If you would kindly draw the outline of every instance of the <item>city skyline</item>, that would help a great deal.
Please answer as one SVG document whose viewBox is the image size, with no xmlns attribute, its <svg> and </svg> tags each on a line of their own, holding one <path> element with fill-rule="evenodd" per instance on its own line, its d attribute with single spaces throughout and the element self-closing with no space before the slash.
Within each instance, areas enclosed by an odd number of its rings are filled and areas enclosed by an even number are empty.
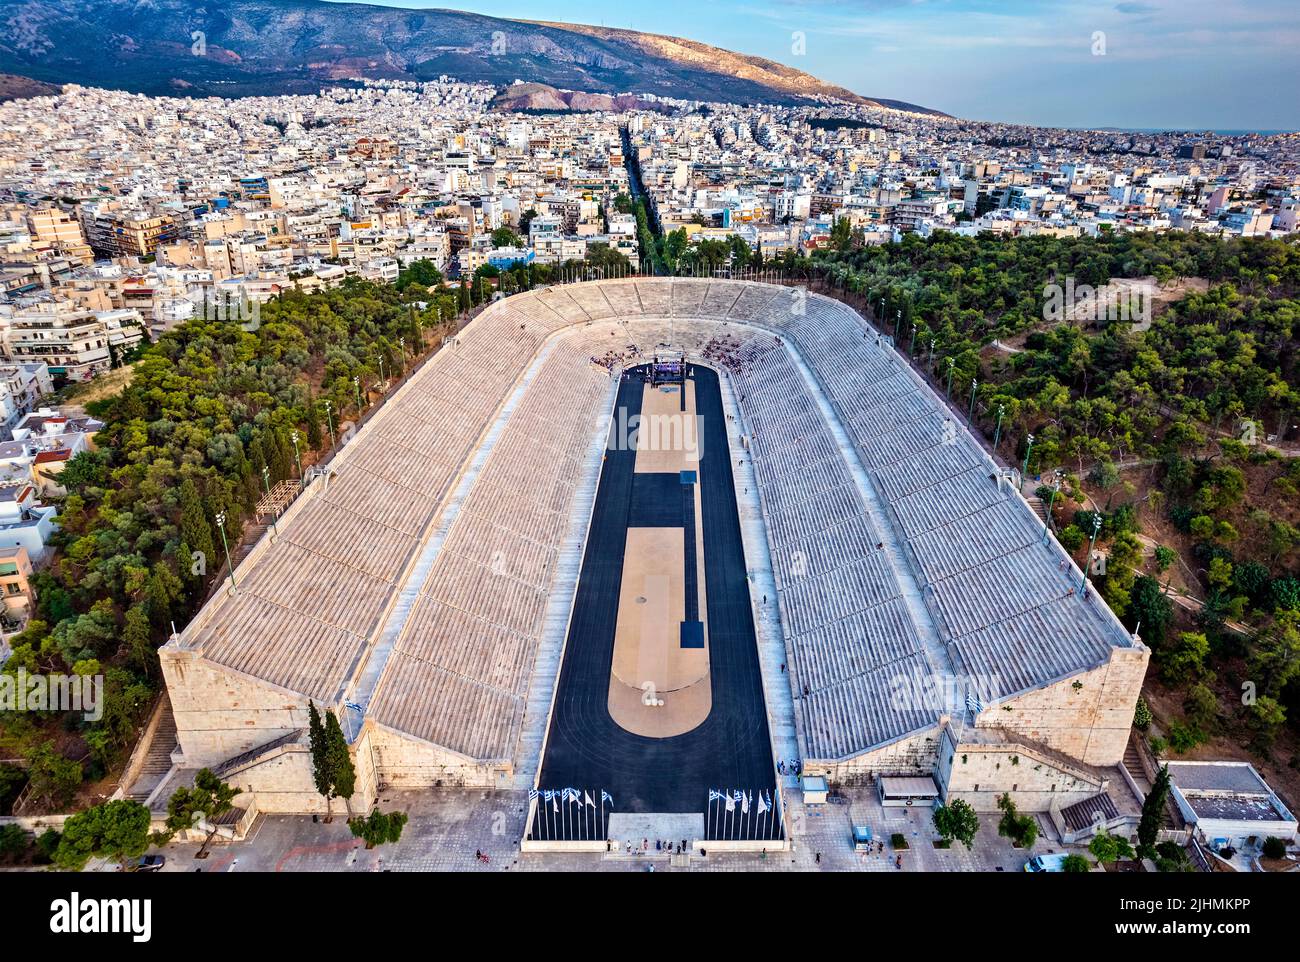
<svg viewBox="0 0 1300 962">
<path fill-rule="evenodd" d="M 846 3 L 809 0 L 779 4 L 756 0 L 728 0 L 700 5 L 671 0 L 618 17 L 595 17 L 589 5 L 563 0 L 548 6 L 545 19 L 678 36 L 741 53 L 766 57 L 868 96 L 908 101 L 968 119 L 1060 127 L 1286 131 L 1300 129 L 1300 106 L 1293 100 L 1257 96 L 1258 91 L 1296 89 L 1300 73 L 1289 53 L 1300 39 L 1300 14 L 1285 2 L 1137 0 L 1097 3 L 1015 0 L 1009 2 L 868 0 Z M 528 20 L 539 18 L 536 5 L 518 0 L 486 0 L 456 5 L 472 13 Z M 374 0 L 379 6 L 442 9 L 441 0 Z"/>
</svg>

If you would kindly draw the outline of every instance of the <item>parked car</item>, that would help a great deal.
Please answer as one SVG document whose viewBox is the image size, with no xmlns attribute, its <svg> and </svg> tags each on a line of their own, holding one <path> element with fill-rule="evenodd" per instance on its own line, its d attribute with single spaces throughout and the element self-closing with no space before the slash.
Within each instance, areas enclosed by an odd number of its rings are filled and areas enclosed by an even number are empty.
<svg viewBox="0 0 1300 962">
<path fill-rule="evenodd" d="M 144 855 L 139 858 L 135 865 L 134 870 L 140 872 L 155 872 L 160 871 L 165 864 L 166 860 L 165 856 L 159 855 Z"/>
<path fill-rule="evenodd" d="M 1064 872 L 1063 866 L 1067 855 L 1062 853 L 1037 855 L 1024 864 L 1024 872 Z"/>
</svg>

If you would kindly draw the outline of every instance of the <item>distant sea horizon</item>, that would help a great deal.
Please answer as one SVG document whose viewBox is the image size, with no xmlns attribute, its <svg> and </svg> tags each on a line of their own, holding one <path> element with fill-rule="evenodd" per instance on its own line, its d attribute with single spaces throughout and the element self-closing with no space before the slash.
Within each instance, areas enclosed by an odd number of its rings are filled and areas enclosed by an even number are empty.
<svg viewBox="0 0 1300 962">
<path fill-rule="evenodd" d="M 1065 129 L 1084 130 L 1092 130 L 1121 133 L 1142 133 L 1146 134 L 1169 133 L 1208 133 L 1230 137 L 1250 135 L 1268 136 L 1295 133 L 1296 129 L 1226 129 L 1195 127 L 1162 127 L 1132 128 L 1105 126 L 1098 127 L 1070 127 Z"/>
</svg>

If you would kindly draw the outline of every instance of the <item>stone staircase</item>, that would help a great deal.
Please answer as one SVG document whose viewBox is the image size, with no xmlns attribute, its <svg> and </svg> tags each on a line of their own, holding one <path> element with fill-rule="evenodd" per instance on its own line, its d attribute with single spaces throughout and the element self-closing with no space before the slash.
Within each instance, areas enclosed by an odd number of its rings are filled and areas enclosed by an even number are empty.
<svg viewBox="0 0 1300 962">
<path fill-rule="evenodd" d="M 1137 787 L 1141 790 L 1144 798 L 1150 792 L 1152 785 L 1143 764 L 1141 751 L 1136 740 L 1137 734 L 1131 733 L 1122 762 L 1124 767 Z"/>
<path fill-rule="evenodd" d="M 172 768 L 171 755 L 177 745 L 177 731 L 174 716 L 168 699 L 164 696 L 164 702 L 158 709 L 160 716 L 135 777 L 124 797 L 142 803 L 146 801 Z"/>
</svg>

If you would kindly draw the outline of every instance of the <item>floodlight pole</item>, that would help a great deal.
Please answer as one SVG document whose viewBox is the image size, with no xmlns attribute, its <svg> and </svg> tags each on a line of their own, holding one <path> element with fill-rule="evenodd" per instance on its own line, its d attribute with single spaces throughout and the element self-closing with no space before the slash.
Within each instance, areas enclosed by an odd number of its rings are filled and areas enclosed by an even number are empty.
<svg viewBox="0 0 1300 962">
<path fill-rule="evenodd" d="M 997 414 L 997 422 L 993 444 L 994 451 L 996 454 L 1000 439 L 1000 433 L 1001 425 L 1005 410 L 1004 405 L 999 404 Z"/>
<path fill-rule="evenodd" d="M 1088 555 L 1083 569 L 1083 573 L 1080 590 L 1081 595 L 1086 594 L 1087 586 L 1087 576 L 1089 567 L 1091 566 L 1095 541 L 1101 526 L 1101 519 L 1100 514 L 1094 513 L 1093 522 L 1093 529 L 1090 538 Z"/>
<path fill-rule="evenodd" d="M 1025 458 L 1022 467 L 1022 485 L 1027 476 L 1028 467 L 1033 445 L 1035 440 L 1034 435 L 1031 433 L 1027 435 L 1027 449 Z"/>
<path fill-rule="evenodd" d="M 230 580 L 232 594 L 237 592 L 237 588 L 234 573 L 234 569 L 233 560 L 230 555 L 226 533 L 224 528 L 225 518 L 224 512 L 219 512 L 216 516 L 215 520 L 219 528 L 227 561 L 229 578 Z"/>
<path fill-rule="evenodd" d="M 275 523 L 275 511 L 274 506 L 271 502 L 271 488 L 269 482 L 270 471 L 269 466 L 264 465 L 262 469 L 262 476 L 268 500 L 268 506 L 271 511 L 271 517 L 270 524 L 273 540 L 278 538 L 278 533 Z"/>
<path fill-rule="evenodd" d="M 1054 500 L 1061 487 L 1061 481 L 1059 476 L 1054 483 L 1052 489 L 1049 499 L 1045 520 L 1043 539 L 1044 544 L 1048 543 L 1048 538 L 1054 504 Z"/>
</svg>

